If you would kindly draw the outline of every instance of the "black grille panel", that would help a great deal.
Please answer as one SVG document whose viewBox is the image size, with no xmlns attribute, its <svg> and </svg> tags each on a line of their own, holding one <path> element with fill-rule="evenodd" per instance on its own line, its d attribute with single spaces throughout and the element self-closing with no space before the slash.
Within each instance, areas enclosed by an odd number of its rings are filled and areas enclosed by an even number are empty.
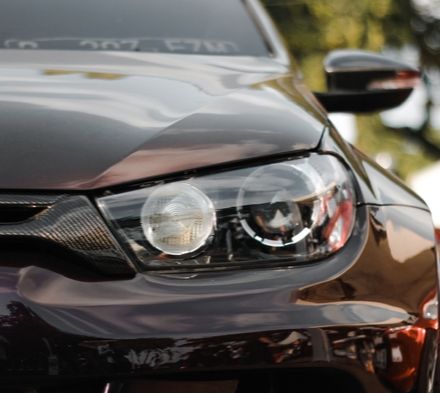
<svg viewBox="0 0 440 393">
<path fill-rule="evenodd" d="M 43 240 L 69 250 L 88 262 L 95 270 L 112 275 L 131 274 L 133 271 L 124 252 L 117 243 L 101 217 L 87 198 L 83 196 L 71 196 L 67 195 L 55 196 L 46 196 L 36 195 L 32 196 L 14 195 L 0 195 L 0 218 L 2 212 L 19 208 L 23 209 L 27 208 L 32 210 L 36 214 L 31 214 L 24 220 L 13 220 L 13 212 L 8 216 L 8 222 L 0 222 L 0 239 L 29 240 Z"/>
</svg>

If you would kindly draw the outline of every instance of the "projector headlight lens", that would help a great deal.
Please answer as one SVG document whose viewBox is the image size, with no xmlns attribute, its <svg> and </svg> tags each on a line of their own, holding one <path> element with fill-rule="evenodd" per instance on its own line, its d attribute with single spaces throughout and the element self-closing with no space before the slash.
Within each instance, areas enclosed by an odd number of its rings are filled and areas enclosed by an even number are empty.
<svg viewBox="0 0 440 393">
<path fill-rule="evenodd" d="M 272 266 L 277 263 L 290 264 L 321 259 L 341 249 L 350 237 L 355 221 L 355 193 L 350 174 L 335 156 L 312 154 L 310 156 L 293 160 L 225 172 L 168 183 L 154 184 L 138 190 L 99 198 L 98 204 L 120 239 L 134 255 L 141 270 L 157 270 L 174 271 L 234 267 L 246 265 Z"/>
<path fill-rule="evenodd" d="M 273 247 L 284 247 L 298 243 L 310 234 L 313 227 L 317 225 L 318 213 L 322 203 L 322 199 L 314 197 L 315 190 L 324 188 L 322 180 L 313 168 L 309 168 L 309 173 L 305 173 L 301 167 L 301 163 L 281 163 L 259 168 L 248 177 L 239 191 L 238 208 L 243 228 L 251 237 L 265 245 Z M 263 194 L 265 203 L 260 203 Z"/>
</svg>

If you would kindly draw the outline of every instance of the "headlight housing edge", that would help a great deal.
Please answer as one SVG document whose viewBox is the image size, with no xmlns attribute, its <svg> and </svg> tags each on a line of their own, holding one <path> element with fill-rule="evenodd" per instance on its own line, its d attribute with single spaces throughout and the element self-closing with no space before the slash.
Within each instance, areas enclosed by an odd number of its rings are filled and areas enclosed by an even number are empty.
<svg viewBox="0 0 440 393">
<path fill-rule="evenodd" d="M 141 271 L 156 271 L 177 272 L 194 269 L 212 270 L 245 267 L 257 267 L 276 266 L 280 264 L 300 264 L 324 259 L 342 248 L 350 237 L 355 220 L 356 191 L 351 174 L 334 155 L 313 153 L 308 155 L 287 160 L 193 177 L 176 181 L 155 182 L 141 189 L 99 198 L 98 205 L 120 241 L 131 253 Z"/>
</svg>

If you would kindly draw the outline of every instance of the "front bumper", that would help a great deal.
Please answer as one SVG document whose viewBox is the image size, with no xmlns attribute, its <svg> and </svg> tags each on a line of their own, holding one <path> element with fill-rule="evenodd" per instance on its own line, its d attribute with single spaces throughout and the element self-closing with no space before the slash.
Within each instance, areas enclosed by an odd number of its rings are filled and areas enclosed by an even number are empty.
<svg viewBox="0 0 440 393">
<path fill-rule="evenodd" d="M 31 387 L 46 391 L 64 392 L 76 386 L 91 386 L 100 393 L 108 381 L 107 389 L 120 389 L 124 382 L 140 378 L 211 380 L 225 379 L 238 381 L 242 392 L 257 381 L 261 393 L 265 393 L 263 386 L 280 393 L 299 385 L 301 379 L 309 387 L 334 375 L 343 375 L 347 391 L 406 393 L 412 391 L 422 392 L 432 381 L 432 370 L 437 348 L 437 321 L 425 318 L 423 307 L 437 296 L 437 265 L 434 236 L 429 213 L 420 209 L 398 206 L 360 206 L 354 234 L 345 248 L 328 260 L 302 267 L 254 270 L 184 276 L 137 275 L 123 279 L 77 276 L 71 267 L 64 272 L 62 255 L 41 250 L 21 252 L 16 249 L 3 252 L 0 271 L 0 385 L 23 390 Z"/>
</svg>

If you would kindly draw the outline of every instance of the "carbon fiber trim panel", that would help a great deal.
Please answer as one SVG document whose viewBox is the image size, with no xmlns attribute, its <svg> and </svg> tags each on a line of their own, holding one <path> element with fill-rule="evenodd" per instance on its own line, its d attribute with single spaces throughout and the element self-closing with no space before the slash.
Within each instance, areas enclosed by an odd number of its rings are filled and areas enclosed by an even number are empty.
<svg viewBox="0 0 440 393">
<path fill-rule="evenodd" d="M 117 275 L 134 273 L 124 252 L 118 244 L 98 212 L 86 197 L 82 196 L 61 195 L 55 196 L 27 195 L 0 195 L 0 209 L 5 209 L 9 206 L 14 207 L 18 206 L 27 207 L 47 207 L 26 221 L 13 223 L 0 224 L 0 239 L 21 239 L 44 240 L 65 248 L 89 262 L 94 269 L 106 274 Z"/>
<path fill-rule="evenodd" d="M 6 194 L 2 194 L 0 197 L 0 208 L 11 206 L 34 207 L 48 207 L 54 205 L 58 201 L 65 198 L 70 197 L 67 195 L 26 195 Z"/>
</svg>

